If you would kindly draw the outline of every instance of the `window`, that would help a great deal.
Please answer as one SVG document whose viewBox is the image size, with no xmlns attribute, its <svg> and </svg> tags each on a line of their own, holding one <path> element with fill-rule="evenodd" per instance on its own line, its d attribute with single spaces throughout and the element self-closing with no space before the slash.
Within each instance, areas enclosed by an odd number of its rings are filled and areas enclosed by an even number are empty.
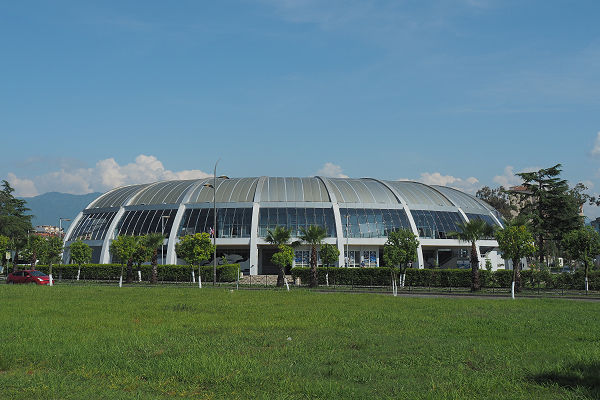
<svg viewBox="0 0 600 400">
<path fill-rule="evenodd" d="M 82 217 L 68 239 L 69 241 L 80 240 L 102 240 L 104 239 L 109 226 L 113 220 L 117 212 L 108 212 L 106 213 L 85 214 Z"/>
<path fill-rule="evenodd" d="M 145 235 L 149 233 L 163 233 L 167 236 L 171 229 L 177 210 L 176 209 L 164 210 L 148 210 L 126 211 L 116 228 L 118 235 L 133 235 L 138 236 Z"/>
<path fill-rule="evenodd" d="M 449 232 L 457 231 L 457 224 L 463 222 L 458 212 L 437 211 L 423 210 L 410 210 L 414 220 L 420 237 L 427 238 L 446 239 Z"/>
<path fill-rule="evenodd" d="M 389 232 L 400 229 L 410 229 L 410 225 L 406 214 L 403 209 L 368 209 L 340 208 L 340 213 L 343 232 L 344 237 L 361 238 L 387 237 Z"/>
<path fill-rule="evenodd" d="M 361 263 L 361 251 L 359 250 L 352 250 L 343 252 L 346 258 L 347 263 L 347 267 L 360 267 Z"/>
<path fill-rule="evenodd" d="M 377 251 L 366 250 L 364 251 L 363 252 L 363 262 L 361 263 L 361 267 L 364 264 L 365 267 L 377 267 Z"/>
<path fill-rule="evenodd" d="M 246 238 L 250 236 L 252 212 L 252 208 L 247 207 L 243 208 L 217 208 L 217 237 L 228 238 Z M 205 232 L 209 233 L 214 224 L 214 216 L 212 208 L 201 208 L 197 209 L 189 209 L 185 211 L 179 230 L 179 235 L 182 236 L 196 233 Z"/>
<path fill-rule="evenodd" d="M 265 237 L 269 229 L 275 229 L 276 226 L 282 226 L 291 230 L 292 237 L 298 237 L 301 233 L 300 228 L 307 228 L 312 225 L 321 226 L 326 230 L 328 237 L 335 237 L 335 226 L 332 208 L 261 208 L 259 212 L 259 219 L 258 236 Z"/>
</svg>

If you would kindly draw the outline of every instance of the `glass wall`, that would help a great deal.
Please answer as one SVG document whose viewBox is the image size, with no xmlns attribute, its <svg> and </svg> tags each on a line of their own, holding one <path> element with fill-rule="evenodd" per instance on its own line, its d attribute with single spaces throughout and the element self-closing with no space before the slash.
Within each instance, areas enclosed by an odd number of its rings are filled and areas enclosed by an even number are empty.
<svg viewBox="0 0 600 400">
<path fill-rule="evenodd" d="M 120 235 L 130 235 L 139 236 L 151 233 L 164 233 L 166 236 L 170 232 L 177 209 L 166 209 L 164 210 L 148 210 L 126 211 L 117 226 L 115 236 Z"/>
<path fill-rule="evenodd" d="M 498 225 L 494 219 L 489 215 L 484 214 L 480 214 L 466 213 L 466 215 L 470 221 L 475 219 L 479 219 L 484 221 L 493 227 L 498 226 Z"/>
<path fill-rule="evenodd" d="M 259 212 L 259 230 L 258 235 L 264 238 L 267 234 L 267 229 L 273 229 L 277 226 L 282 226 L 290 229 L 292 237 L 298 237 L 300 234 L 300 227 L 307 228 L 312 225 L 320 226 L 326 229 L 328 237 L 335 237 L 335 224 L 332 208 L 261 208 Z"/>
<path fill-rule="evenodd" d="M 107 213 L 87 214 L 83 215 L 77 226 L 73 231 L 68 239 L 69 241 L 80 240 L 103 240 L 105 237 L 109 226 L 116 214 L 116 212 L 105 212 Z"/>
<path fill-rule="evenodd" d="M 249 238 L 251 229 L 252 208 L 247 207 L 243 208 L 217 208 L 217 237 L 222 238 Z M 210 233 L 214 223 L 214 216 L 212 208 L 201 208 L 197 209 L 189 209 L 185 211 L 179 231 L 180 236 L 202 232 Z"/>
<path fill-rule="evenodd" d="M 424 238 L 448 239 L 448 233 L 457 231 L 457 223 L 464 223 L 458 212 L 437 211 L 423 210 L 410 210 L 419 233 L 419 237 Z"/>
<path fill-rule="evenodd" d="M 407 229 L 411 229 L 407 216 L 404 209 L 367 209 L 345 208 L 340 208 L 340 213 L 343 232 L 343 236 L 353 238 L 368 238 L 387 237 L 389 232 L 403 228 Z"/>
</svg>

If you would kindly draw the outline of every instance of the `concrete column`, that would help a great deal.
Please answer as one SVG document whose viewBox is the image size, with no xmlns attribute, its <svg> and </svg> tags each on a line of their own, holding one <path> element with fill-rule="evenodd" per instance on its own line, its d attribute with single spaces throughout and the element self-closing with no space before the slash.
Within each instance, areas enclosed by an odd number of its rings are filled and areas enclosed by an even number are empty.
<svg viewBox="0 0 600 400">
<path fill-rule="evenodd" d="M 122 217 L 125 211 L 125 207 L 120 207 L 120 208 L 113 219 L 107 231 L 103 244 L 100 259 L 100 264 L 108 264 L 110 261 L 110 244 L 114 236 L 114 232 L 118 223 Z"/>
<path fill-rule="evenodd" d="M 258 230 L 259 212 L 260 208 L 259 203 L 255 202 L 252 208 L 251 233 L 249 249 L 249 253 L 250 275 L 258 275 L 258 266 L 259 262 L 258 255 Z"/>
<path fill-rule="evenodd" d="M 177 264 L 177 258 L 175 250 L 175 245 L 178 239 L 177 234 L 178 236 L 179 227 L 186 208 L 184 204 L 180 204 L 174 218 L 170 233 L 165 232 L 167 235 L 167 250 L 165 264 Z"/>
</svg>

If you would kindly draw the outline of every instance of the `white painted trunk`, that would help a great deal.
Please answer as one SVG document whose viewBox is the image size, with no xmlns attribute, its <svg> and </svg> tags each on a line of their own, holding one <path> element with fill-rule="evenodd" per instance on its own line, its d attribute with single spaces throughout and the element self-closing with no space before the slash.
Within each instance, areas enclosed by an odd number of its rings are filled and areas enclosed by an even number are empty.
<svg viewBox="0 0 600 400">
<path fill-rule="evenodd" d="M 328 273 L 326 273 L 326 286 L 329 286 Z"/>
<path fill-rule="evenodd" d="M 77 281 L 81 280 L 80 279 L 80 271 L 81 271 L 79 267 L 77 277 Z"/>
<path fill-rule="evenodd" d="M 512 299 L 515 299 L 515 281 L 512 281 L 511 288 L 511 295 Z"/>
<path fill-rule="evenodd" d="M 392 284 L 393 296 L 396 297 L 397 295 L 397 283 L 395 279 L 393 281 L 392 279 Z"/>
<path fill-rule="evenodd" d="M 49 276 L 49 285 L 52 286 L 53 286 L 53 276 L 51 273 Z"/>
<path fill-rule="evenodd" d="M 192 270 L 192 283 L 196 283 L 195 274 L 194 270 Z"/>
<path fill-rule="evenodd" d="M 400 281 L 401 282 L 400 285 L 401 288 L 404 288 L 405 284 L 405 274 L 401 274 Z"/>
<path fill-rule="evenodd" d="M 287 290 L 288 291 L 290 290 L 288 282 L 286 277 L 284 275 L 284 279 Z"/>
<path fill-rule="evenodd" d="M 122 284 L 123 278 L 121 274 L 119 281 L 119 287 L 122 287 Z"/>
<path fill-rule="evenodd" d="M 202 286 L 201 277 L 199 273 L 198 280 L 199 287 L 201 290 Z"/>
<path fill-rule="evenodd" d="M 588 277 L 585 277 L 585 291 L 588 292 Z"/>
<path fill-rule="evenodd" d="M 138 271 L 138 281 L 141 282 L 142 280 L 141 273 L 142 272 L 138 270 L 137 273 Z"/>
</svg>

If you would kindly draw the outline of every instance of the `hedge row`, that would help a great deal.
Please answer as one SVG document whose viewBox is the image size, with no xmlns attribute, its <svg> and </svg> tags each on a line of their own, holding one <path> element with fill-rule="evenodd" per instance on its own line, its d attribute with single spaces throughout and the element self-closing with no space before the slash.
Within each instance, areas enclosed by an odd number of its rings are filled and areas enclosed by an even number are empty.
<svg viewBox="0 0 600 400">
<path fill-rule="evenodd" d="M 372 268 L 330 268 L 318 267 L 318 274 L 319 284 L 325 284 L 325 276 L 328 270 L 330 284 L 339 285 L 374 286 L 386 286 L 391 284 L 391 269 L 386 267 Z M 406 274 L 405 285 L 420 287 L 471 287 L 471 269 L 407 269 Z M 573 273 L 552 274 L 548 272 L 541 272 L 529 270 L 521 272 L 522 284 L 525 288 L 538 288 L 563 289 L 574 289 L 579 290 L 584 289 L 584 272 L 580 270 Z M 491 272 L 486 270 L 479 270 L 481 287 L 494 288 L 507 288 L 511 286 L 513 270 L 499 270 Z M 310 268 L 302 267 L 292 268 L 291 273 L 294 278 L 300 278 L 303 283 L 308 283 L 310 279 Z M 594 271 L 589 273 L 589 290 L 600 290 L 600 271 Z"/>
<path fill-rule="evenodd" d="M 80 279 L 97 280 L 118 280 L 121 273 L 121 264 L 83 264 L 81 270 Z M 181 282 L 192 282 L 192 266 L 180 265 L 158 265 L 158 281 Z M 55 279 L 77 279 L 78 265 L 72 264 L 62 264 L 60 265 L 53 265 L 53 275 Z M 232 282 L 236 280 L 239 264 L 217 265 L 217 281 L 222 282 Z M 213 278 L 213 266 L 202 266 L 200 269 L 203 282 L 212 282 Z M 152 265 L 142 265 L 140 269 L 143 281 L 150 281 L 152 270 Z M 46 273 L 50 272 L 48 266 L 38 264 L 35 268 Z M 137 266 L 134 266 L 134 279 L 138 280 Z M 123 271 L 124 279 L 127 272 L 127 267 L 124 266 Z M 196 276 L 199 273 L 196 265 L 193 269 Z"/>
</svg>

